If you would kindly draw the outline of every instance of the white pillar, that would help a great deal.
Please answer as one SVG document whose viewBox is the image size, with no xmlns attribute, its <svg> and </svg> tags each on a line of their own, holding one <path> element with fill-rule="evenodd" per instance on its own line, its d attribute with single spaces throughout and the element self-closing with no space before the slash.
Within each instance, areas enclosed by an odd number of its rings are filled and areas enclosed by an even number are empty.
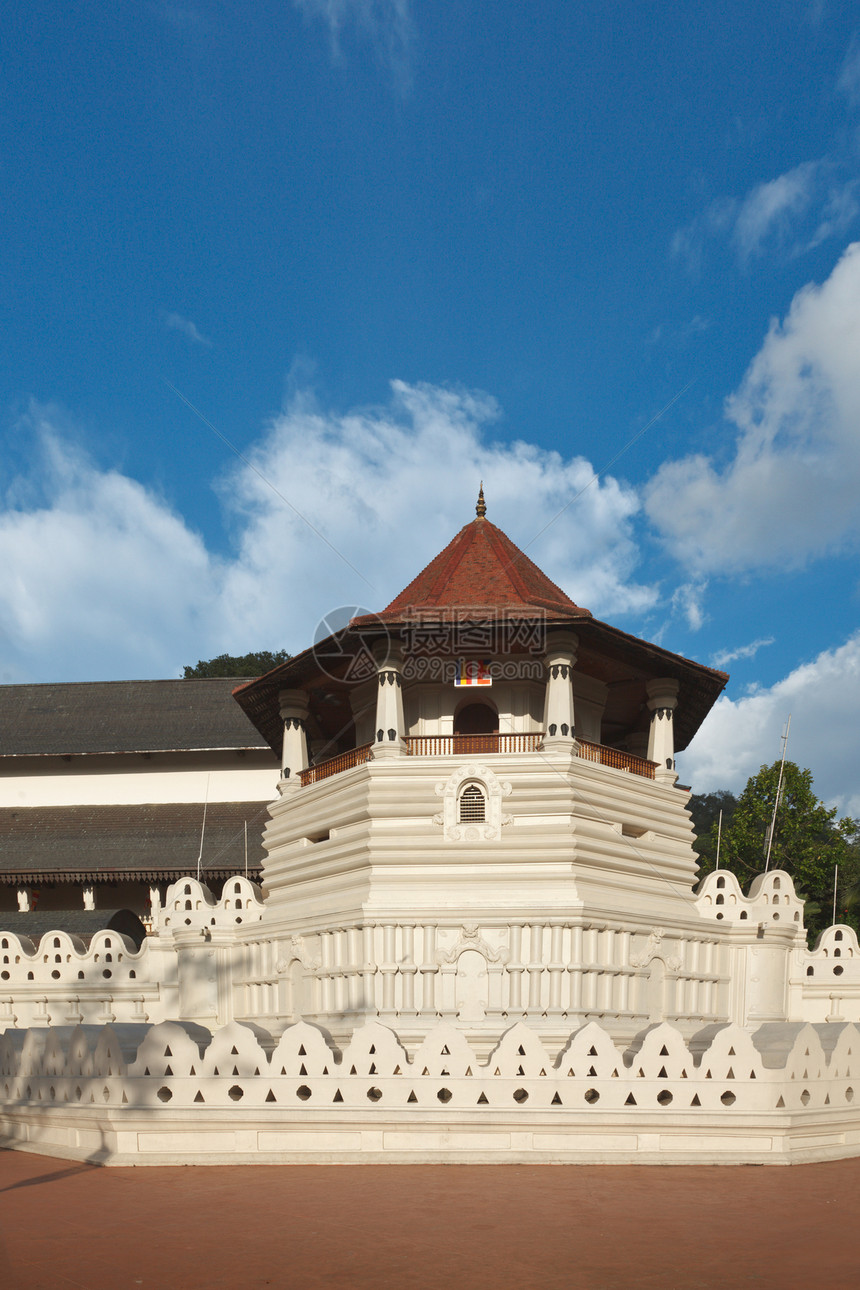
<svg viewBox="0 0 860 1290">
<path fill-rule="evenodd" d="M 676 707 L 679 682 L 673 679 L 660 679 L 647 682 L 648 707 L 651 712 L 647 758 L 657 764 L 656 779 L 674 783 L 676 779 L 674 757 L 674 737 L 673 714 Z"/>
<path fill-rule="evenodd" d="M 154 925 L 157 923 L 161 906 L 161 900 L 159 886 L 150 886 L 149 890 L 150 908 L 150 915 Z"/>
<path fill-rule="evenodd" d="M 93 885 L 83 887 L 83 906 L 85 910 L 95 910 L 96 906 L 96 901 L 95 890 Z"/>
<path fill-rule="evenodd" d="M 290 780 L 298 784 L 298 774 L 308 766 L 308 751 L 306 729 L 308 710 L 307 695 L 303 690 L 284 690 L 279 693 L 280 713 L 284 723 L 281 779 Z"/>
<path fill-rule="evenodd" d="M 578 637 L 572 632 L 552 634 L 548 640 L 548 647 L 544 662 L 547 670 L 544 730 L 545 728 L 544 746 L 570 748 L 575 738 L 575 725 L 572 675 L 578 646 Z"/>
<path fill-rule="evenodd" d="M 374 739 L 374 758 L 399 756 L 405 752 L 405 724 L 402 689 L 402 651 L 398 642 L 390 641 L 383 644 L 374 651 L 378 672 L 378 682 Z"/>
</svg>

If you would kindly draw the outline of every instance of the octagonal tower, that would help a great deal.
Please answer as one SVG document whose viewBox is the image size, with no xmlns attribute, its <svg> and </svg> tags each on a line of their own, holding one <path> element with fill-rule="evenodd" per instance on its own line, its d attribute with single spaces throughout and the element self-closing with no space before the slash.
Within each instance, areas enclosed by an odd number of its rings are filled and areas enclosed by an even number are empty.
<svg viewBox="0 0 860 1290">
<path fill-rule="evenodd" d="M 664 1018 L 688 1031 L 729 1014 L 729 947 L 693 903 L 696 860 L 685 790 L 678 786 L 673 757 L 690 742 L 728 677 L 600 622 L 575 603 L 489 520 L 481 491 L 474 520 L 379 615 L 366 615 L 235 693 L 240 705 L 281 756 L 282 778 L 265 837 L 265 915 L 247 942 L 238 1012 L 277 1028 L 302 1015 L 343 1038 L 370 1015 L 394 1026 L 406 1043 L 418 1042 L 441 1015 L 456 1021 L 479 1046 L 519 1019 L 556 1041 L 586 1019 L 597 1018 L 620 1038 Z"/>
</svg>

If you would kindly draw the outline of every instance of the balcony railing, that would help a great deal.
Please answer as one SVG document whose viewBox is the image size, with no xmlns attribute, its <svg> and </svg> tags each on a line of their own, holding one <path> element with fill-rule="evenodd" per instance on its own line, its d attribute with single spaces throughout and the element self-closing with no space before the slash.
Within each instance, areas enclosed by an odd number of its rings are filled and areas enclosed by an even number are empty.
<svg viewBox="0 0 860 1290">
<path fill-rule="evenodd" d="M 408 736 L 404 741 L 408 756 L 470 756 L 500 753 L 525 753 L 539 751 L 544 736 L 541 731 L 503 734 Z M 602 765 L 622 770 L 651 779 L 655 777 L 656 763 L 613 748 L 579 739 L 579 756 Z M 313 784 L 373 759 L 372 744 L 368 743 L 299 772 L 302 787 Z"/>
<path fill-rule="evenodd" d="M 408 754 L 419 756 L 477 755 L 500 753 L 512 753 L 533 752 L 538 749 L 544 736 L 542 732 L 497 734 L 410 736 L 405 739 Z"/>
<path fill-rule="evenodd" d="M 647 760 L 604 745 L 594 743 L 584 740 L 579 740 L 579 756 L 591 761 L 642 776 L 653 780 L 655 776 L 656 763 Z"/>
<path fill-rule="evenodd" d="M 343 753 L 300 772 L 300 782 L 303 787 L 315 783 L 372 759 L 372 744 L 368 743 Z"/>
</svg>

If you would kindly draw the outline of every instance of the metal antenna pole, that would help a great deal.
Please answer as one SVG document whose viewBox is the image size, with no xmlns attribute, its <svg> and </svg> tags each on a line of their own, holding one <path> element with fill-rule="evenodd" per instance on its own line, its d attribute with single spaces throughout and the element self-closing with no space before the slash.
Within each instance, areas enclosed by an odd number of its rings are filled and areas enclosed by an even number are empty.
<svg viewBox="0 0 860 1290">
<path fill-rule="evenodd" d="M 720 850 L 721 842 L 721 834 L 722 818 L 723 812 L 721 807 L 719 812 L 718 825 L 718 833 L 715 870 L 719 869 Z"/>
<path fill-rule="evenodd" d="M 766 858 L 765 873 L 769 870 L 772 845 L 776 824 L 776 820 L 782 787 L 785 759 L 791 719 L 790 713 L 782 739 L 783 746 L 778 783 L 770 829 L 768 834 Z"/>
<path fill-rule="evenodd" d="M 838 863 L 834 867 L 834 880 L 833 897 L 832 924 L 833 926 L 836 921 L 837 887 L 838 883 Z"/>
<path fill-rule="evenodd" d="M 208 802 L 208 796 L 210 779 L 210 775 L 207 774 L 203 816 L 202 822 L 199 853 L 197 860 L 197 881 L 199 882 L 201 878 L 201 865 L 203 850 Z"/>
</svg>

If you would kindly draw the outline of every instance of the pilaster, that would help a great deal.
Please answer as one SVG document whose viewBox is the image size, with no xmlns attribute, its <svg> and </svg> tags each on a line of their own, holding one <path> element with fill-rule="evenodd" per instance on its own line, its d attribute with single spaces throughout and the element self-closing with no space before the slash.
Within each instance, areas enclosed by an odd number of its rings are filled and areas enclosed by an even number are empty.
<svg viewBox="0 0 860 1290">
<path fill-rule="evenodd" d="M 679 682 L 673 679 L 659 679 L 647 682 L 648 706 L 651 713 L 647 757 L 658 765 L 654 778 L 663 783 L 674 783 L 676 779 L 674 756 L 674 733 L 673 714 L 676 707 Z"/>
<path fill-rule="evenodd" d="M 576 735 L 572 676 L 578 647 L 578 637 L 574 632 L 552 633 L 548 639 L 547 653 L 544 660 L 547 674 L 545 708 L 545 732 L 544 745 L 546 749 L 573 750 Z"/>
<path fill-rule="evenodd" d="M 307 696 L 303 690 L 280 690 L 279 698 L 280 714 L 284 723 L 282 762 L 282 779 L 291 781 L 297 785 L 299 773 L 309 765 L 306 725 L 308 714 Z"/>
<path fill-rule="evenodd" d="M 373 651 L 377 667 L 377 680 L 376 723 L 373 752 L 375 758 L 391 758 L 405 754 L 405 724 L 402 689 L 402 650 L 398 641 L 387 641 Z"/>
</svg>

